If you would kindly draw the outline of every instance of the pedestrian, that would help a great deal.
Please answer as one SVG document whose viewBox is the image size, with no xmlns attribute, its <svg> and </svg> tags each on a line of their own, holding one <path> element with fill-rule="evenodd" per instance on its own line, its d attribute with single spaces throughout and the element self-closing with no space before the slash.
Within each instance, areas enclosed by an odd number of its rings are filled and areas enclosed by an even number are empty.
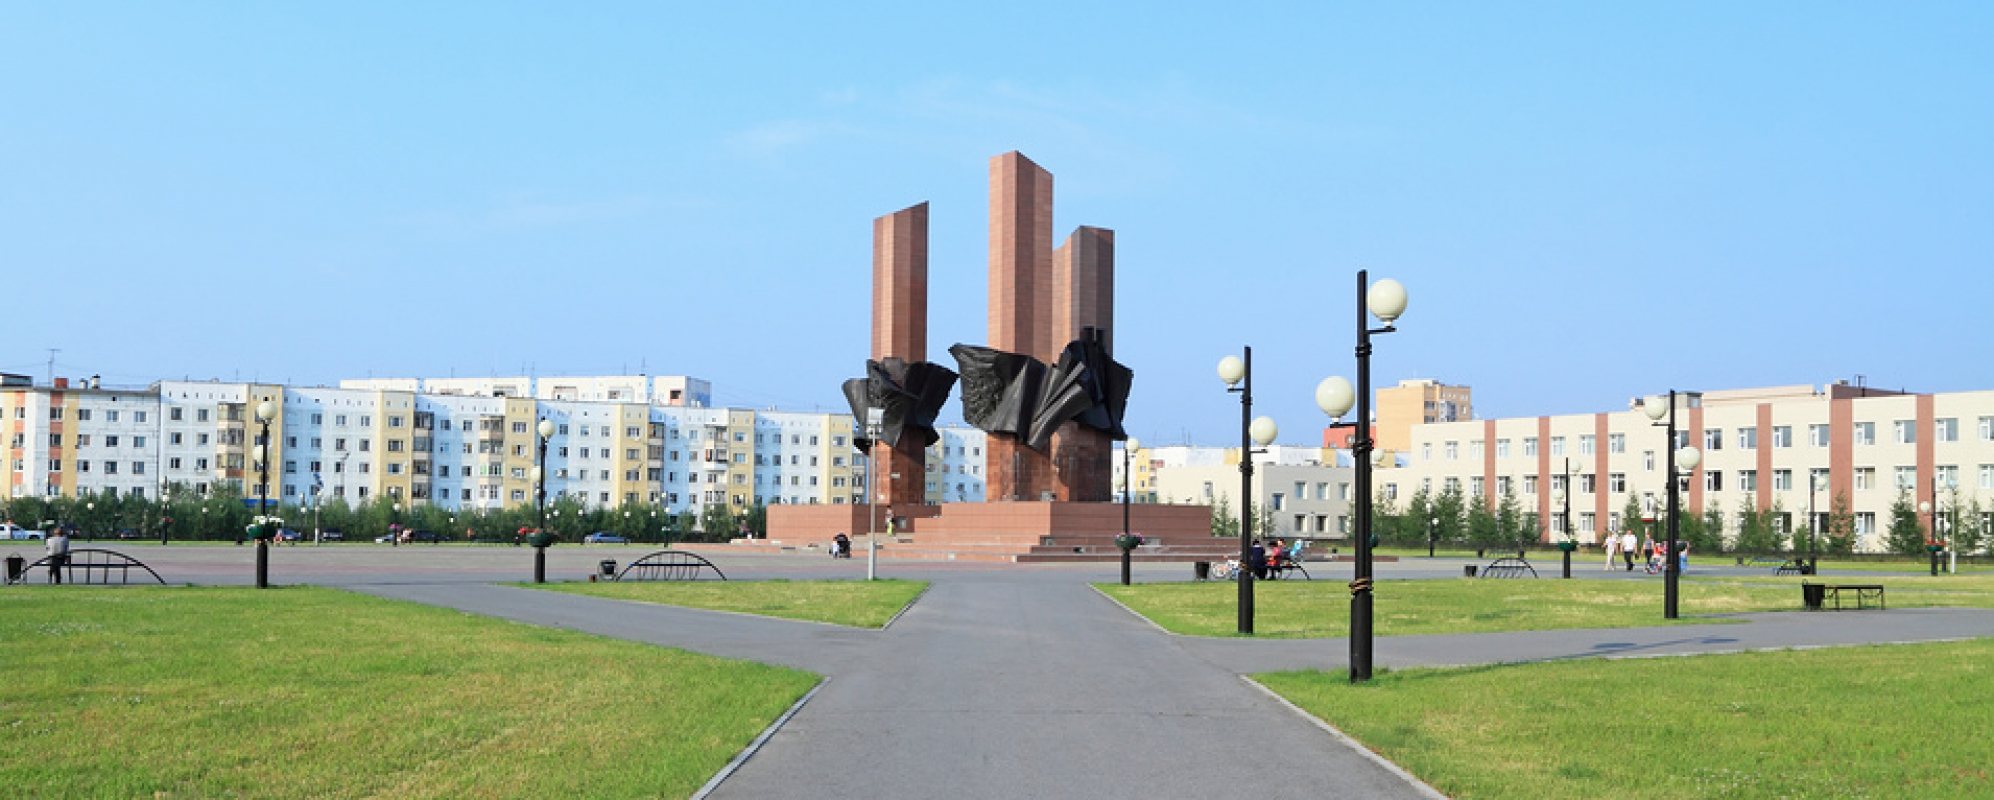
<svg viewBox="0 0 1994 800">
<path fill-rule="evenodd" d="M 54 526 L 45 539 L 50 584 L 62 584 L 62 570 L 68 563 L 70 547 L 68 534 L 63 526 Z"/>
<path fill-rule="evenodd" d="M 1264 543 L 1256 538 L 1252 543 L 1249 551 L 1247 568 L 1256 579 L 1265 580 L 1267 573 L 1267 553 Z"/>
<path fill-rule="evenodd" d="M 1619 533 L 1609 532 L 1604 539 L 1603 544 L 1606 554 L 1604 570 L 1610 571 L 1615 564 L 1619 548 Z"/>
<path fill-rule="evenodd" d="M 1620 549 L 1626 564 L 1626 571 L 1631 572 L 1634 567 L 1634 553 L 1637 541 L 1632 530 L 1621 533 Z"/>
</svg>

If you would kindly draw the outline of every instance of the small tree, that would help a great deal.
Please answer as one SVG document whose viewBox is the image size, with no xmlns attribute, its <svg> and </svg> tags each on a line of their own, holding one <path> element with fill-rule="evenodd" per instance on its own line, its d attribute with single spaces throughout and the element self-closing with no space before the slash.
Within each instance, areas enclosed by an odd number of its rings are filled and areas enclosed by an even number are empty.
<svg viewBox="0 0 1994 800">
<path fill-rule="evenodd" d="M 1889 509 L 1890 523 L 1886 533 L 1885 545 L 1889 552 L 1906 555 L 1923 555 L 1926 551 L 1926 534 L 1912 505 L 1908 491 L 1900 490 Z"/>
<path fill-rule="evenodd" d="M 708 503 L 701 511 L 699 519 L 701 535 L 701 541 L 724 542 L 733 536 L 738 526 L 738 516 L 729 505 L 724 502 Z"/>
<path fill-rule="evenodd" d="M 1732 549 L 1736 552 L 1751 554 L 1769 554 L 1778 552 L 1782 549 L 1779 535 L 1774 525 L 1771 511 L 1757 510 L 1754 496 L 1748 494 L 1740 500 L 1739 513 L 1741 524 Z"/>
<path fill-rule="evenodd" d="M 1497 507 L 1495 518 L 1498 538 L 1519 548 L 1524 548 L 1535 542 L 1537 537 L 1535 527 L 1529 524 L 1520 502 L 1512 491 L 1503 495 Z"/>
<path fill-rule="evenodd" d="M 1837 493 L 1832 502 L 1825 536 L 1820 544 L 1823 550 L 1832 555 L 1848 555 L 1854 553 L 1856 538 L 1853 514 L 1850 509 L 1850 501 L 1845 493 Z"/>
<path fill-rule="evenodd" d="M 1229 537 L 1236 538 L 1239 534 L 1239 518 L 1234 515 L 1227 496 L 1221 495 L 1211 509 L 1211 532 L 1214 537 Z"/>
<path fill-rule="evenodd" d="M 1644 525 L 1642 518 L 1644 512 L 1639 498 L 1630 493 L 1621 513 L 1622 519 L 1622 530 L 1634 533 L 1638 539 L 1644 532 Z"/>
<path fill-rule="evenodd" d="M 1463 496 L 1457 487 L 1451 486 L 1441 492 L 1433 502 L 1430 509 L 1430 518 L 1437 518 L 1439 538 L 1444 542 L 1465 542 L 1470 541 L 1466 520 L 1466 510 Z"/>
<path fill-rule="evenodd" d="M 1473 546 L 1480 548 L 1506 547 L 1514 544 L 1502 537 L 1495 514 L 1490 511 L 1486 503 L 1478 500 L 1467 503 L 1466 524 L 1468 539 Z"/>
<path fill-rule="evenodd" d="M 1962 507 L 1956 500 L 1953 509 L 1954 523 L 1951 529 L 1951 536 L 1955 551 L 1963 554 L 1979 552 L 1986 544 L 1985 513 L 1977 495 L 1968 504 Z"/>
</svg>

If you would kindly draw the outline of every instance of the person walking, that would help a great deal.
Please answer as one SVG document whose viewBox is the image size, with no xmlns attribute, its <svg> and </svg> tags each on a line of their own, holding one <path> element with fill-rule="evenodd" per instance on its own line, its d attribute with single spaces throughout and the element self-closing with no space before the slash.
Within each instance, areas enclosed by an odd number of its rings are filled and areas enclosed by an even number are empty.
<svg viewBox="0 0 1994 800">
<path fill-rule="evenodd" d="M 1634 567 L 1634 553 L 1637 543 L 1634 533 L 1630 530 L 1622 532 L 1620 543 L 1621 552 L 1626 564 L 1626 571 L 1631 572 Z"/>
<path fill-rule="evenodd" d="M 62 570 L 68 562 L 70 548 L 68 535 L 65 528 L 59 525 L 52 528 L 45 540 L 50 583 L 60 585 L 62 581 Z"/>
<path fill-rule="evenodd" d="M 1620 538 L 1618 533 L 1609 532 L 1604 539 L 1603 544 L 1606 555 L 1604 570 L 1610 571 L 1615 564 L 1618 554 Z"/>
</svg>

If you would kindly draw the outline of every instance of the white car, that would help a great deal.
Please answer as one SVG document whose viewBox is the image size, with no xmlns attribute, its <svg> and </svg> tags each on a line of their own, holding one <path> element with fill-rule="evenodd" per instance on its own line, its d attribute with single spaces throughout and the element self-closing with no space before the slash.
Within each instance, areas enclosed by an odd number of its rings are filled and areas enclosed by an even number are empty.
<svg viewBox="0 0 1994 800">
<path fill-rule="evenodd" d="M 24 529 L 12 524 L 0 523 L 0 539 L 19 540 L 41 540 L 45 538 L 44 531 Z"/>
</svg>

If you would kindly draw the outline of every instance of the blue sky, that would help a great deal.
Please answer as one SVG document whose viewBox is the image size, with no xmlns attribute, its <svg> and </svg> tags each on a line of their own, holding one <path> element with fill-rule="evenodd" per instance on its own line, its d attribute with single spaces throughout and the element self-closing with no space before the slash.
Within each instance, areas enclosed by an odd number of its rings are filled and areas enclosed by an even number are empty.
<svg viewBox="0 0 1994 800">
<path fill-rule="evenodd" d="M 1684 3 L 1235 4 L 1186 11 L 1163 4 L 887 4 L 53 3 L 2 2 L 0 30 L 0 369 L 42 376 L 52 346 L 59 372 L 127 384 L 182 377 L 329 383 L 345 376 L 650 373 L 704 376 L 727 405 L 833 410 L 867 353 L 870 219 L 923 200 L 932 205 L 930 357 L 985 338 L 987 158 L 1017 148 L 1056 174 L 1056 230 L 1091 224 L 1118 231 L 1118 356 L 1137 373 L 1127 427 L 1150 442 L 1235 442 L 1238 407 L 1213 373 L 1221 356 L 1254 346 L 1257 404 L 1294 444 L 1315 440 L 1314 383 L 1353 371 L 1355 269 L 1405 282 L 1412 300 L 1399 332 L 1377 340 L 1376 381 L 1422 376 L 1471 385 L 1482 417 L 1618 409 L 1634 394 L 1852 379 L 1928 392 L 1994 388 L 1994 327 L 1985 322 L 1994 224 L 1994 4 Z"/>
</svg>

